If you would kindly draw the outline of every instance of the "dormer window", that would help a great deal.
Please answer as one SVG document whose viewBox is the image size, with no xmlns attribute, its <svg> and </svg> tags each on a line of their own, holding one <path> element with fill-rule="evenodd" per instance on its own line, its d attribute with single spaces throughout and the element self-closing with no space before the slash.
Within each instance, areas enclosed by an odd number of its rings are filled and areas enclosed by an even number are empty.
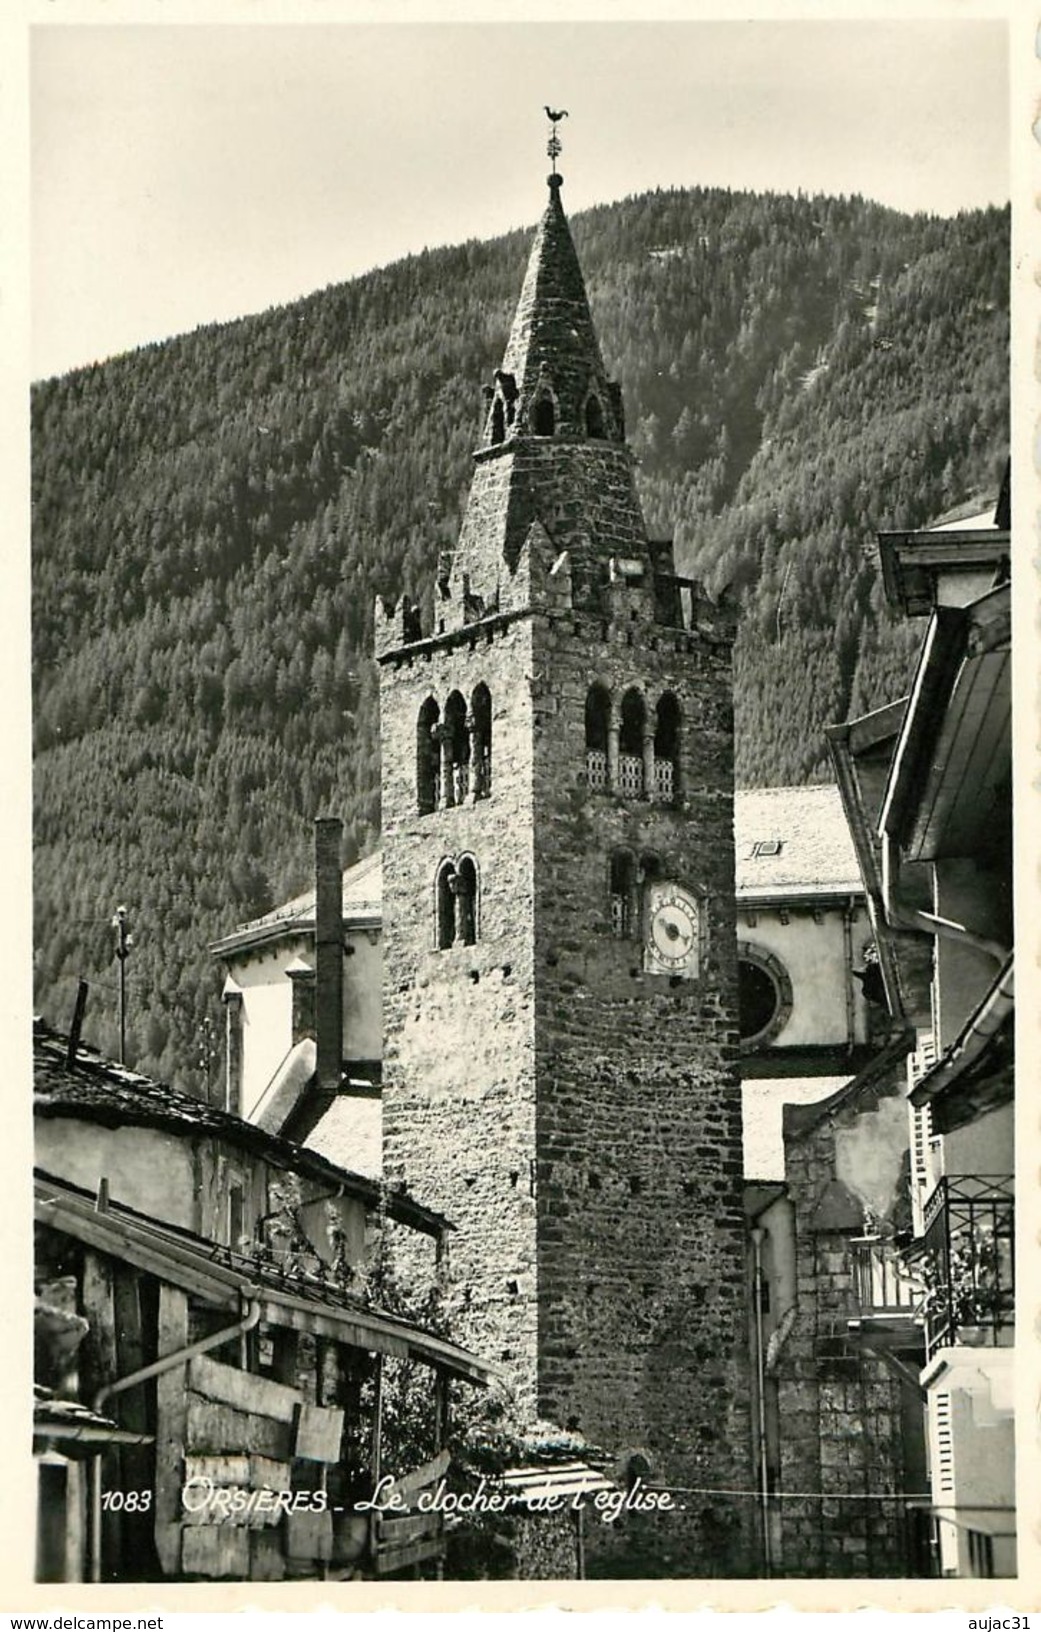
<svg viewBox="0 0 1041 1632">
<path fill-rule="evenodd" d="M 605 428 L 603 410 L 598 397 L 591 393 L 586 402 L 585 409 L 585 426 L 587 436 L 594 439 L 603 439 L 605 435 Z"/>
<path fill-rule="evenodd" d="M 547 393 L 539 397 L 534 406 L 533 417 L 533 433 L 538 436 L 553 436 L 555 431 L 555 408 L 553 400 Z"/>
<path fill-rule="evenodd" d="M 774 857 L 780 856 L 782 849 L 782 841 L 776 838 L 753 841 L 751 852 L 751 859 Z"/>
</svg>

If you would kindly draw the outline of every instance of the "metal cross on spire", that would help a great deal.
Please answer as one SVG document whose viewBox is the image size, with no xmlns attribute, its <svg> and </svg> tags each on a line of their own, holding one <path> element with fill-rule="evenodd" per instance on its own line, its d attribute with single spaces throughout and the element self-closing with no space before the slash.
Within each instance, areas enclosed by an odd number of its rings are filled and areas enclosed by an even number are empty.
<svg viewBox="0 0 1041 1632">
<path fill-rule="evenodd" d="M 551 132 L 547 147 L 547 153 L 550 157 L 553 165 L 553 175 L 557 174 L 556 161 L 562 150 L 562 144 L 557 133 L 557 126 L 560 120 L 569 116 L 567 110 L 553 111 L 549 105 L 545 105 L 545 112 L 551 124 Z"/>
</svg>

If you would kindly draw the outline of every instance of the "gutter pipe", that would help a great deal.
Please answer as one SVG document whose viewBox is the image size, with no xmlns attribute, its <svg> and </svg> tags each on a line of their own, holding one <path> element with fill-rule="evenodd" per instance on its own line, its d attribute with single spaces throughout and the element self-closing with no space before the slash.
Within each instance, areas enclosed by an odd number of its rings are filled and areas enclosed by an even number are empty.
<svg viewBox="0 0 1041 1632">
<path fill-rule="evenodd" d="M 261 1304 L 252 1296 L 246 1296 L 246 1312 L 233 1324 L 136 1370 L 98 1390 L 93 1399 L 93 1409 L 100 1413 L 102 1405 L 113 1396 L 175 1368 L 193 1358 L 245 1334 L 260 1322 Z M 95 1584 L 101 1582 L 102 1548 L 102 1455 L 100 1451 L 93 1459 L 91 1486 L 90 1580 Z"/>
<path fill-rule="evenodd" d="M 762 1246 L 764 1230 L 757 1226 L 751 1230 L 754 1261 L 755 1344 L 757 1385 L 760 1501 L 762 1520 L 764 1574 L 769 1577 L 772 1572 L 770 1525 L 768 1461 L 766 1428 L 764 1341 L 762 1302 Z"/>
</svg>

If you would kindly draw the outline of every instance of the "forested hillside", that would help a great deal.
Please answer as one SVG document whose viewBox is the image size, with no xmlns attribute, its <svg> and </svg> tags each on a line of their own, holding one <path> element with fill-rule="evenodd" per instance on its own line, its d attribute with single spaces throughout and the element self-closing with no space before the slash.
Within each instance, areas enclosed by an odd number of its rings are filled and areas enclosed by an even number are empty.
<svg viewBox="0 0 1041 1632">
<path fill-rule="evenodd" d="M 208 941 L 307 882 L 313 815 L 343 815 L 350 860 L 378 834 L 377 686 L 370 650 L 374 594 L 428 593 L 437 552 L 454 542 L 483 406 L 480 389 L 500 360 L 531 234 L 422 254 L 282 309 L 173 340 L 35 387 L 33 406 L 37 1005 L 57 1024 L 69 1021 L 78 974 L 92 980 L 87 1035 L 113 1049 L 116 971 L 110 916 L 120 901 L 130 909 L 135 943 L 128 966 L 130 1058 L 144 1069 L 200 1089 L 197 1033 L 207 1017 L 220 1031 L 219 973 L 205 951 Z M 622 384 L 650 531 L 676 536 L 681 567 L 714 590 L 739 585 L 744 616 L 737 652 L 738 777 L 743 784 L 811 780 L 825 774 L 821 726 L 900 693 L 921 630 L 895 628 L 885 615 L 870 547 L 877 528 L 927 524 L 959 500 L 995 491 L 1008 440 L 1008 213 L 989 210 L 946 220 L 903 216 L 858 199 L 766 197 L 694 189 L 650 194 L 581 215 L 572 224 L 607 362 Z"/>
</svg>

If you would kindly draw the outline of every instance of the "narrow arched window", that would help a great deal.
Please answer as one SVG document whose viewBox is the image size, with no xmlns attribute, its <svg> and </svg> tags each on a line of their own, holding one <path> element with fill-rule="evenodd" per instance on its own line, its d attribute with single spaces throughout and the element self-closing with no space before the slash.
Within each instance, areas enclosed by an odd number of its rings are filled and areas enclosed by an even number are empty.
<svg viewBox="0 0 1041 1632">
<path fill-rule="evenodd" d="M 453 883 L 455 898 L 456 944 L 473 945 L 477 939 L 478 913 L 478 880 L 476 863 L 472 857 L 466 856 L 459 861 Z"/>
<path fill-rule="evenodd" d="M 636 872 L 636 882 L 635 903 L 633 909 L 634 934 L 639 936 L 647 934 L 650 927 L 648 921 L 649 887 L 662 878 L 663 870 L 660 858 L 654 852 L 645 852 L 640 856 Z"/>
<path fill-rule="evenodd" d="M 633 934 L 637 916 L 635 909 L 636 875 L 635 861 L 632 853 L 626 850 L 617 850 L 612 855 L 610 865 L 610 914 L 612 934 L 617 938 L 630 938 Z"/>
<path fill-rule="evenodd" d="M 585 734 L 587 779 L 590 790 L 603 791 L 608 788 L 608 745 L 611 703 L 610 695 L 605 687 L 597 683 L 588 690 L 585 707 Z"/>
<path fill-rule="evenodd" d="M 598 397 L 591 393 L 587 399 L 585 407 L 585 419 L 586 433 L 590 438 L 603 439 L 605 434 L 605 430 L 603 410 Z"/>
<path fill-rule="evenodd" d="M 437 809 L 439 790 L 439 746 L 435 734 L 440 716 L 439 706 L 434 698 L 430 697 L 422 704 L 417 720 L 416 773 L 417 803 L 420 814 L 427 813 Z"/>
<path fill-rule="evenodd" d="M 474 689 L 471 701 L 471 751 L 470 755 L 471 775 L 475 799 L 487 797 L 491 789 L 492 765 L 492 714 L 491 697 L 487 685 L 482 682 Z"/>
<path fill-rule="evenodd" d="M 443 762 L 442 774 L 448 776 L 448 789 L 445 803 L 452 805 L 458 805 L 464 802 L 469 791 L 470 753 L 466 703 L 459 691 L 453 691 L 446 700 L 444 718 L 447 763 Z"/>
<path fill-rule="evenodd" d="M 673 693 L 666 691 L 658 701 L 655 720 L 654 753 L 655 787 L 654 796 L 662 802 L 671 804 L 679 795 L 680 708 L 678 701 Z"/>
<path fill-rule="evenodd" d="M 619 736 L 618 791 L 624 795 L 641 797 L 645 790 L 644 761 L 644 743 L 646 712 L 643 697 L 637 689 L 629 689 L 622 698 Z"/>
<path fill-rule="evenodd" d="M 456 943 L 456 919 L 455 915 L 456 897 L 455 887 L 456 867 L 452 860 L 443 860 L 438 868 L 435 884 L 435 944 L 439 950 L 449 949 Z"/>
<path fill-rule="evenodd" d="M 505 413 L 503 401 L 501 397 L 496 396 L 493 403 L 490 439 L 492 444 L 497 444 L 503 442 L 505 435 Z"/>
<path fill-rule="evenodd" d="M 546 394 L 542 394 L 535 403 L 533 415 L 533 431 L 536 436 L 553 436 L 555 429 L 555 408 L 552 398 Z"/>
</svg>

